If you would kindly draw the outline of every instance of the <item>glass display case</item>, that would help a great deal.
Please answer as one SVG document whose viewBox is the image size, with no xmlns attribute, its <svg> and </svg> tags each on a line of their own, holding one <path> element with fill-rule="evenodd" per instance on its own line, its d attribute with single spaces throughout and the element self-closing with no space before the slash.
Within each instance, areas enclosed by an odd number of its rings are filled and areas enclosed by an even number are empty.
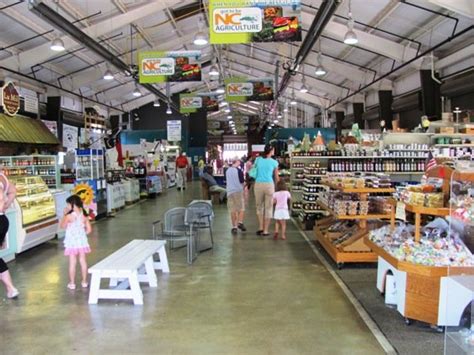
<svg viewBox="0 0 474 355">
<path fill-rule="evenodd" d="M 104 155 L 102 149 L 77 149 L 76 152 L 76 180 L 81 181 L 93 180 L 104 179 Z"/>
<path fill-rule="evenodd" d="M 442 278 L 440 288 L 440 315 L 446 324 L 445 335 L 445 354 L 474 354 L 474 256 L 470 255 L 470 262 L 464 267 L 449 267 L 447 276 Z M 474 162 L 459 162 L 451 178 L 450 216 L 449 220 L 450 224 L 450 235 L 455 243 L 464 244 L 470 251 L 474 253 Z"/>
<path fill-rule="evenodd" d="M 55 201 L 47 186 L 40 176 L 10 176 L 10 181 L 15 184 L 17 191 L 17 201 L 21 209 L 22 221 L 23 227 L 29 226 L 48 219 L 56 217 Z"/>
<path fill-rule="evenodd" d="M 30 155 L 28 156 L 6 156 L 0 157 L 0 164 L 5 171 L 5 174 L 11 177 L 22 176 L 40 176 L 49 188 L 59 188 L 60 180 L 59 171 L 57 161 L 57 157 L 53 155 Z"/>
</svg>

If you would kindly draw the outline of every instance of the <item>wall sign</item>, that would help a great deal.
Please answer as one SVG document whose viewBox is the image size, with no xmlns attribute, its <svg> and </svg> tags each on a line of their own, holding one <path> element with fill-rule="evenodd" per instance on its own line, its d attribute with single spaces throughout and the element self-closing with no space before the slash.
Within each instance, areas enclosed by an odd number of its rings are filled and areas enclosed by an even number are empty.
<svg viewBox="0 0 474 355">
<path fill-rule="evenodd" d="M 2 89 L 2 99 L 1 103 L 3 107 L 4 113 L 10 116 L 16 115 L 20 108 L 20 96 L 18 90 L 12 82 L 6 82 Z"/>
<path fill-rule="evenodd" d="M 301 0 L 209 0 L 209 7 L 210 31 L 210 40 L 211 44 L 249 43 L 253 42 L 281 42 L 302 41 L 301 14 Z"/>
<path fill-rule="evenodd" d="M 167 140 L 171 142 L 176 142 L 181 141 L 181 133 L 182 129 L 181 124 L 181 120 L 168 120 L 167 123 Z"/>
<path fill-rule="evenodd" d="M 76 127 L 65 124 L 63 124 L 63 147 L 67 148 L 68 151 L 73 150 L 78 148 L 78 128 Z"/>
<path fill-rule="evenodd" d="M 201 51 L 176 51 L 162 52 L 156 51 L 154 52 L 143 52 L 139 53 L 139 83 L 146 83 L 182 82 L 201 81 L 201 66 L 199 62 L 201 55 Z"/>
<path fill-rule="evenodd" d="M 226 101 L 231 102 L 263 101 L 272 101 L 274 96 L 273 83 L 273 78 L 264 78 L 250 79 L 242 77 L 233 77 L 225 79 Z"/>
</svg>

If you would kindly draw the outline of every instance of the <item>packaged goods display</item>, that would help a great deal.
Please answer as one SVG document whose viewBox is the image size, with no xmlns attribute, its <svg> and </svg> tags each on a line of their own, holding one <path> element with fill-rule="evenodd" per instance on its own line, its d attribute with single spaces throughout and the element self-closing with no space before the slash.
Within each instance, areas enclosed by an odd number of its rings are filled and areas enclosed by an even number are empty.
<svg viewBox="0 0 474 355">
<path fill-rule="evenodd" d="M 29 156 L 22 156 L 0 157 L 0 164 L 3 168 L 4 174 L 11 177 L 22 176 L 40 176 L 49 188 L 58 188 L 60 184 L 59 171 L 56 162 L 56 156 L 48 155 L 33 155 Z"/>
<path fill-rule="evenodd" d="M 414 234 L 414 226 L 402 223 L 392 230 L 390 226 L 385 226 L 381 228 L 370 232 L 369 239 L 395 257 L 396 259 L 422 265 L 435 266 L 474 266 L 474 258 L 472 254 L 460 237 L 459 233 L 449 228 L 448 224 L 445 220 L 438 218 L 423 228 L 421 238 L 419 242 L 415 241 Z"/>
</svg>

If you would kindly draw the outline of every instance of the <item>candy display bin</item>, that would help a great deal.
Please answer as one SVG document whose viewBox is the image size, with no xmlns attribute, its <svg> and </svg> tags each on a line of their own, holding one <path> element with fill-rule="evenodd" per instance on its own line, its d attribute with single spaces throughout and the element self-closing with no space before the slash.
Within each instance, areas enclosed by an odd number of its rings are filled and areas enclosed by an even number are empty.
<svg viewBox="0 0 474 355">
<path fill-rule="evenodd" d="M 440 291 L 440 319 L 445 326 L 445 354 L 449 355 L 460 354 L 474 354 L 474 267 L 464 268 L 461 273 L 456 268 L 448 267 L 448 276 L 441 278 Z M 449 220 L 452 233 L 459 236 L 470 251 L 474 252 L 474 162 L 462 162 L 457 164 L 456 169 L 452 174 L 451 181 L 450 215 Z"/>
</svg>

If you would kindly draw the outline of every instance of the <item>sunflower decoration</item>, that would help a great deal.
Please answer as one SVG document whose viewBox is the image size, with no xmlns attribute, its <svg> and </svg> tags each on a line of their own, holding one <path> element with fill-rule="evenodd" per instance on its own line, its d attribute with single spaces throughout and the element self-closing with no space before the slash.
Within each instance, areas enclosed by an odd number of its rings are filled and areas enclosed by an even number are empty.
<svg viewBox="0 0 474 355">
<path fill-rule="evenodd" d="M 92 187 L 86 183 L 78 183 L 74 188 L 72 192 L 74 194 L 78 195 L 81 199 L 86 210 L 90 218 L 93 219 L 95 218 L 94 203 L 94 197 L 95 199 L 94 191 Z"/>
</svg>

